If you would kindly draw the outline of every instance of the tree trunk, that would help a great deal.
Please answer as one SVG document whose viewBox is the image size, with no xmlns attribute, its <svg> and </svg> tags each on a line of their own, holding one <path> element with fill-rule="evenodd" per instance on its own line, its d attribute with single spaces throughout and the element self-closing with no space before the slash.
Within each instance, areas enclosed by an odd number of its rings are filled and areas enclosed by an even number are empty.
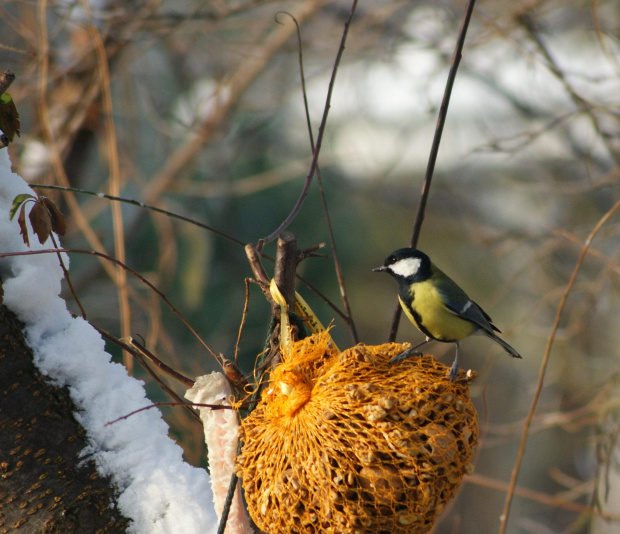
<svg viewBox="0 0 620 534">
<path fill-rule="evenodd" d="M 55 386 L 34 366 L 32 350 L 27 346 L 22 332 L 23 326 L 12 312 L 1 304 L 0 314 L 0 534 L 15 531 L 27 533 L 118 533 L 126 531 L 129 521 L 121 515 L 116 506 L 115 491 L 109 478 L 99 477 L 94 461 L 80 458 L 80 453 L 87 444 L 85 432 L 73 415 L 76 410 L 67 389 Z"/>
</svg>

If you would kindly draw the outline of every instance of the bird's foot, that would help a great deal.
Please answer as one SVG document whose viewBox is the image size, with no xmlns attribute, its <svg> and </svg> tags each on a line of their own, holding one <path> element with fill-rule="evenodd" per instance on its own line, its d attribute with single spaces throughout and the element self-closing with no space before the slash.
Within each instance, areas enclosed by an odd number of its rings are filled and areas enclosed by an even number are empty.
<svg viewBox="0 0 620 534">
<path fill-rule="evenodd" d="M 390 360 L 389 365 L 393 365 L 401 362 L 408 358 L 422 356 L 421 352 L 415 350 L 416 347 L 411 347 L 398 355 L 394 357 Z"/>
<path fill-rule="evenodd" d="M 458 373 L 458 364 L 457 360 L 455 360 L 450 368 L 449 379 L 450 382 L 454 382 Z"/>
</svg>

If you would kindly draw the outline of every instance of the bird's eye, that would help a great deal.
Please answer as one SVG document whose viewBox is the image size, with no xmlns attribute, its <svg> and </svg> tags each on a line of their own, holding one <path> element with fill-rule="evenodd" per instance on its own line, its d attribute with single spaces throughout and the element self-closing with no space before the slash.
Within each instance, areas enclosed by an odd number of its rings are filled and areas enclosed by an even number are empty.
<svg viewBox="0 0 620 534">
<path fill-rule="evenodd" d="M 389 256 L 386 262 L 387 264 L 391 264 L 395 263 L 396 259 L 396 257 L 394 256 Z"/>
</svg>

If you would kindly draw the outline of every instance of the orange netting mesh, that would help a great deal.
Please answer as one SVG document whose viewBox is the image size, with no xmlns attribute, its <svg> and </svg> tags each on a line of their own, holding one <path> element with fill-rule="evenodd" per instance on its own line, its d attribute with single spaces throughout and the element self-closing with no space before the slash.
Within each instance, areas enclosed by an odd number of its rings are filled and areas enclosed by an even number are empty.
<svg viewBox="0 0 620 534">
<path fill-rule="evenodd" d="M 242 479 L 249 513 L 259 528 L 268 533 L 407 533 L 428 532 L 437 515 L 454 493 L 464 474 L 471 471 L 470 462 L 477 442 L 478 430 L 477 414 L 468 396 L 468 382 L 462 371 L 455 382 L 448 382 L 448 368 L 430 356 L 414 357 L 391 367 L 387 363 L 407 347 L 397 344 L 374 346 L 358 345 L 339 354 L 329 347 L 327 332 L 296 342 L 283 363 L 272 372 L 270 384 L 257 407 L 243 422 L 244 446 L 237 465 L 237 472 Z"/>
</svg>

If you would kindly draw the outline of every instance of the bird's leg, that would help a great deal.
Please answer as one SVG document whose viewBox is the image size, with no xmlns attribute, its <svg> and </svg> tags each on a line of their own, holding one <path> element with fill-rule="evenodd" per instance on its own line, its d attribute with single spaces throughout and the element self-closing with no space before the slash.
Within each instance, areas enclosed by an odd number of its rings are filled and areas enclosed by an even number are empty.
<svg viewBox="0 0 620 534">
<path fill-rule="evenodd" d="M 454 381 L 458 373 L 458 359 L 459 343 L 460 342 L 456 341 L 454 342 L 456 346 L 455 358 L 450 370 L 450 382 Z"/>
<path fill-rule="evenodd" d="M 410 357 L 416 356 L 420 356 L 423 354 L 415 349 L 431 341 L 430 337 L 426 337 L 426 339 L 414 346 L 407 349 L 401 353 L 390 360 L 389 364 L 392 365 L 400 362 Z"/>
</svg>

